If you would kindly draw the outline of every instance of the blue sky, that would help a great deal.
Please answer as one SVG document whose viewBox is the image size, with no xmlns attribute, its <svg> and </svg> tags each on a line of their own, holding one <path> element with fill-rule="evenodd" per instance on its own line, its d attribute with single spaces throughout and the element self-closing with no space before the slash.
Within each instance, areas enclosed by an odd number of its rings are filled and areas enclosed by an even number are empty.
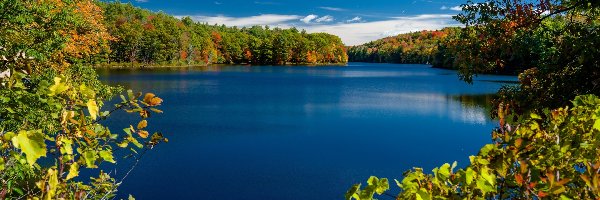
<svg viewBox="0 0 600 200">
<path fill-rule="evenodd" d="M 466 2 L 466 0 L 452 0 L 448 1 L 428 0 L 410 0 L 406 1 L 390 0 L 305 0 L 298 1 L 288 0 L 204 0 L 200 1 L 188 0 L 130 0 L 134 5 L 155 11 L 162 11 L 178 17 L 189 16 L 197 21 L 212 24 L 224 24 L 228 26 L 239 26 L 265 25 L 284 28 L 295 27 L 312 32 L 324 32 L 339 35 L 346 45 L 356 45 L 384 37 L 412 31 L 439 29 L 448 26 L 458 26 L 459 24 L 450 18 L 460 12 L 458 6 Z"/>
</svg>

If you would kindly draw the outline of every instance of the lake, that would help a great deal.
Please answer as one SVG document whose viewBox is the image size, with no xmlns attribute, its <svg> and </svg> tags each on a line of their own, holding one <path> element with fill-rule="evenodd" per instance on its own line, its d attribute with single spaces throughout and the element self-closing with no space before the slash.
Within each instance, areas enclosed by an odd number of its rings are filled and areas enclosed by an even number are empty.
<svg viewBox="0 0 600 200">
<path fill-rule="evenodd" d="M 139 199 L 340 199 L 353 183 L 364 183 L 370 175 L 390 178 L 393 195 L 398 191 L 393 179 L 401 179 L 403 172 L 415 166 L 423 167 L 427 171 L 446 162 L 458 161 L 460 167 L 468 164 L 468 156 L 476 154 L 481 146 L 491 141 L 490 133 L 497 123 L 489 118 L 489 97 L 507 81 L 515 81 L 517 77 L 481 75 L 470 85 L 459 80 L 455 71 L 431 68 L 427 65 L 349 63 L 348 66 L 221 66 L 143 70 L 100 70 L 101 79 L 111 84 L 118 84 L 137 91 L 152 92 L 164 99 L 163 114 L 153 116 L 149 121 L 149 130 L 161 130 L 170 141 L 148 152 L 120 189 L 120 195 L 132 194 Z M 136 122 L 118 115 L 109 122 L 114 132 Z M 119 163 L 119 169 L 128 163 Z"/>
</svg>

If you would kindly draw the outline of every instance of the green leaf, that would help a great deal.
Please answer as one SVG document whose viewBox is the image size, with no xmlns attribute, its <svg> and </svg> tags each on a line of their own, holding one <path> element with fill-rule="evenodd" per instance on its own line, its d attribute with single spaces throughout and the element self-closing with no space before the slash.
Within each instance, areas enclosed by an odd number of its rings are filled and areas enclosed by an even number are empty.
<svg viewBox="0 0 600 200">
<path fill-rule="evenodd" d="M 389 190 L 389 182 L 387 178 L 381 178 L 379 182 L 376 189 L 376 193 L 380 195 L 384 193 L 385 191 Z"/>
<path fill-rule="evenodd" d="M 379 179 L 375 176 L 370 176 L 370 177 L 367 181 L 368 185 L 377 185 L 379 181 Z"/>
<path fill-rule="evenodd" d="M 135 99 L 134 95 L 132 90 L 127 90 L 127 94 L 130 101 L 134 99 Z"/>
<path fill-rule="evenodd" d="M 471 169 L 473 168 L 468 167 L 466 171 L 465 172 L 465 180 L 468 185 L 470 185 L 472 182 L 473 181 L 475 172 Z"/>
<path fill-rule="evenodd" d="M 570 200 L 573 199 L 563 194 L 560 196 L 561 200 Z"/>
<path fill-rule="evenodd" d="M 439 177 L 443 179 L 441 180 L 445 180 L 449 178 L 450 176 L 450 166 L 451 168 L 450 164 L 446 163 L 442 165 L 439 169 L 437 173 L 437 174 L 441 176 Z"/>
<path fill-rule="evenodd" d="M 0 157 L 0 172 L 4 170 L 5 168 L 5 163 L 4 159 Z"/>
<path fill-rule="evenodd" d="M 484 196 L 486 192 L 487 193 L 494 192 L 495 191 L 494 187 L 490 186 L 484 179 L 477 179 L 476 183 L 477 187 L 477 189 L 481 190 L 484 194 Z"/>
<path fill-rule="evenodd" d="M 345 196 L 345 200 L 351 200 L 356 194 L 359 190 L 361 184 L 355 184 L 346 192 Z"/>
<path fill-rule="evenodd" d="M 71 139 L 65 137 L 61 137 L 60 140 L 61 144 L 60 149 L 61 154 L 66 154 L 71 155 L 73 154 L 73 150 L 72 146 L 73 142 Z"/>
<path fill-rule="evenodd" d="M 137 147 L 141 149 L 142 147 L 143 149 L 143 145 L 141 143 L 140 144 L 138 140 L 133 137 L 131 137 L 131 136 L 127 138 L 129 141 Z"/>
<path fill-rule="evenodd" d="M 96 152 L 88 150 L 83 152 L 83 158 L 86 164 L 86 167 L 91 168 L 96 168 L 97 166 L 96 167 L 95 163 L 98 157 L 97 156 Z"/>
<path fill-rule="evenodd" d="M 600 119 L 596 119 L 593 126 L 593 129 L 600 131 Z"/>
<path fill-rule="evenodd" d="M 480 155 L 485 156 L 487 156 L 489 153 L 491 151 L 497 148 L 496 147 L 494 144 L 487 144 L 483 147 L 482 147 L 480 151 Z"/>
<path fill-rule="evenodd" d="M 124 128 L 123 131 L 127 133 L 128 136 L 131 136 L 132 134 L 131 129 L 129 128 Z"/>
<path fill-rule="evenodd" d="M 35 163 L 37 159 L 41 157 L 45 157 L 47 152 L 44 136 L 40 130 L 34 131 L 20 131 L 18 135 L 12 138 L 12 142 L 15 147 L 20 149 L 26 156 L 27 162 L 31 167 Z"/>
<path fill-rule="evenodd" d="M 62 80 L 63 79 L 59 77 L 55 77 L 54 80 L 54 85 L 52 85 L 49 89 L 50 91 L 49 96 L 53 96 L 61 93 L 67 90 L 68 88 L 68 86 L 64 84 L 66 83 L 61 82 Z"/>
<path fill-rule="evenodd" d="M 531 113 L 530 116 L 532 119 L 542 119 L 540 116 L 534 113 Z"/>
<path fill-rule="evenodd" d="M 108 162 L 115 163 L 117 162 L 114 160 L 112 152 L 109 150 L 102 150 L 104 151 L 100 151 L 99 154 L 102 159 Z"/>
<path fill-rule="evenodd" d="M 121 147 L 122 148 L 126 148 L 128 145 L 129 141 L 127 140 L 123 140 L 122 142 L 118 143 L 117 142 L 117 146 Z"/>
<path fill-rule="evenodd" d="M 425 188 L 422 188 L 418 191 L 417 191 L 416 195 L 416 199 L 419 200 L 431 200 L 431 196 L 430 195 Z"/>
<path fill-rule="evenodd" d="M 81 84 L 83 85 L 80 85 L 79 91 L 87 98 L 94 98 L 95 96 L 96 95 L 94 90 L 90 88 L 88 88 L 85 84 Z"/>
<path fill-rule="evenodd" d="M 483 168 L 481 171 L 481 175 L 490 185 L 494 186 L 495 184 L 495 180 L 496 180 L 495 176 L 491 173 L 489 171 L 487 168 Z"/>
</svg>

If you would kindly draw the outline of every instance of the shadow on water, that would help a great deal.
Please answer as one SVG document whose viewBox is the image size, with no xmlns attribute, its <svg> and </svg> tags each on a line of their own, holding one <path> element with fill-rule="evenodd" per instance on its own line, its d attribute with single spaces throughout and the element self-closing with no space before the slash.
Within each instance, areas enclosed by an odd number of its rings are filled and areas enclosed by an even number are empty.
<svg viewBox="0 0 600 200">
<path fill-rule="evenodd" d="M 514 84 L 518 84 L 519 82 L 520 81 L 512 80 L 478 80 L 481 82 L 488 82 L 495 83 L 508 84 L 512 85 Z"/>
<path fill-rule="evenodd" d="M 467 94 L 463 95 L 458 95 L 450 96 L 451 99 L 461 103 L 464 107 L 469 108 L 480 108 L 484 110 L 486 115 L 491 117 L 492 105 L 493 107 L 492 101 L 498 96 L 495 94 L 480 94 L 470 95 Z"/>
</svg>

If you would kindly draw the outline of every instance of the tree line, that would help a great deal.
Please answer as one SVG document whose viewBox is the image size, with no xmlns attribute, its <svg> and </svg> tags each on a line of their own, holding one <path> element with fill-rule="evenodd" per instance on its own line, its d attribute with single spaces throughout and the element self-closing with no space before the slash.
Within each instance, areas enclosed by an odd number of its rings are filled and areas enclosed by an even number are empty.
<svg viewBox="0 0 600 200">
<path fill-rule="evenodd" d="M 451 27 L 440 30 L 430 31 L 426 30 L 402 34 L 373 41 L 360 45 L 349 47 L 348 51 L 349 61 L 354 62 L 394 63 L 419 64 L 430 64 L 435 62 L 435 55 L 438 51 L 438 46 L 442 43 L 447 41 L 451 37 L 455 35 L 460 29 Z"/>
<path fill-rule="evenodd" d="M 179 19 L 161 12 L 153 12 L 118 2 L 105 3 L 99 2 L 104 14 L 104 25 L 112 38 L 108 40 L 109 48 L 90 59 L 91 63 L 139 63 L 153 65 L 169 65 L 173 64 L 188 65 L 229 64 L 289 64 L 346 63 L 348 60 L 345 47 L 339 37 L 325 33 L 310 33 L 293 28 L 288 29 L 272 28 L 268 26 L 236 27 L 227 27 L 223 25 L 210 25 L 206 23 L 196 22 L 189 17 Z"/>
</svg>

